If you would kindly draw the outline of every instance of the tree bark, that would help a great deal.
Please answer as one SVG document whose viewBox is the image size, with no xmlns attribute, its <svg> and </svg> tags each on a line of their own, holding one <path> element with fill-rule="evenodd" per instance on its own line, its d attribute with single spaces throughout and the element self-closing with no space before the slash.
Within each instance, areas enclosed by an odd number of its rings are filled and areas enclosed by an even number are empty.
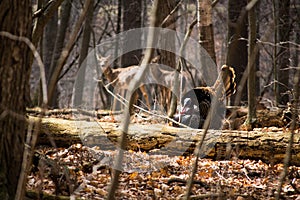
<svg viewBox="0 0 300 200">
<path fill-rule="evenodd" d="M 278 8 L 278 29 L 277 27 L 278 35 L 278 42 L 281 42 L 280 47 L 278 47 L 278 53 L 276 56 L 276 58 L 278 62 L 277 66 L 278 80 L 279 83 L 277 87 L 277 103 L 284 105 L 286 105 L 289 100 L 289 94 L 287 93 L 289 89 L 289 71 L 291 70 L 286 70 L 289 68 L 290 64 L 290 53 L 289 46 L 288 42 L 290 37 L 289 37 L 291 29 L 289 10 L 290 6 L 290 1 L 288 0 L 279 0 L 277 10 Z"/>
<path fill-rule="evenodd" d="M 140 0 L 122 0 L 123 8 L 123 31 L 127 31 L 131 29 L 139 28 L 141 27 L 142 17 L 141 15 L 142 11 L 142 1 Z M 140 63 L 142 55 L 141 43 L 141 39 L 142 35 L 136 35 L 137 38 L 129 37 L 131 40 L 127 38 L 125 40 L 123 46 L 123 51 L 125 51 L 128 46 L 132 47 L 136 47 L 137 48 L 133 51 L 126 53 L 123 54 L 121 58 L 121 66 L 123 67 L 127 67 L 133 65 L 137 65 Z"/>
<path fill-rule="evenodd" d="M 256 42 L 256 34 L 257 30 L 256 21 L 256 13 L 255 11 L 256 7 L 253 7 L 252 9 L 248 11 L 249 34 L 248 39 L 248 73 L 248 80 L 247 84 L 248 92 L 248 113 L 246 123 L 251 127 L 248 127 L 252 129 L 252 125 L 255 123 L 256 117 L 256 79 L 256 66 L 255 68 L 256 60 L 257 56 L 256 56 L 254 51 Z"/>
<path fill-rule="evenodd" d="M 216 56 L 214 46 L 214 36 L 212 20 L 212 1 L 210 0 L 198 0 L 198 14 L 200 18 L 200 21 L 198 21 L 199 27 L 199 42 L 201 46 L 205 49 L 215 64 L 216 62 Z"/>
<path fill-rule="evenodd" d="M 30 74 L 30 51 L 24 42 L 11 39 L 2 35 L 1 37 L 0 52 L 0 114 L 1 112 L 0 126 L 0 199 L 15 199 L 19 176 L 20 176 L 26 131 L 25 109 L 26 99 L 26 87 L 28 87 Z M 31 38 L 31 29 L 32 23 L 31 16 L 32 14 L 31 1 L 27 0 L 3 0 L 0 4 L 0 30 L 8 32 L 16 36 Z"/>
</svg>

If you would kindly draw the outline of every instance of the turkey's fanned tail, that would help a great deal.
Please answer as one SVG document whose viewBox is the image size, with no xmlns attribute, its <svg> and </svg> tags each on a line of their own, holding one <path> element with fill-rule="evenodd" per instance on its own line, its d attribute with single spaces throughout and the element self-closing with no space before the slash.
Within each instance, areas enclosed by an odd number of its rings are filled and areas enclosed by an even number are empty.
<svg viewBox="0 0 300 200">
<path fill-rule="evenodd" d="M 218 78 L 213 87 L 216 92 L 219 89 L 217 88 L 221 86 L 224 88 L 223 93 L 224 96 L 228 97 L 235 93 L 236 89 L 235 76 L 235 72 L 233 68 L 227 65 L 223 65 L 221 69 L 221 71 Z M 223 81 L 223 85 L 222 85 L 220 81 Z"/>
</svg>

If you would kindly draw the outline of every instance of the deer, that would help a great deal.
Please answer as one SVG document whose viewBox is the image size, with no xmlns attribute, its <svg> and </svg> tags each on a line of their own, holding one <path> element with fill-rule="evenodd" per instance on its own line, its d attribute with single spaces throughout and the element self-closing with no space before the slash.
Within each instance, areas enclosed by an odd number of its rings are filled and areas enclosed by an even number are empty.
<svg viewBox="0 0 300 200">
<path fill-rule="evenodd" d="M 118 87 L 116 88 L 124 89 L 124 90 L 128 89 L 129 85 L 130 82 L 138 71 L 140 66 L 136 65 L 131 66 L 124 68 L 119 68 L 115 69 L 111 68 L 110 61 L 110 56 L 104 57 L 98 56 L 98 60 L 104 76 L 108 81 L 110 85 L 111 85 L 115 88 Z M 133 94 L 133 103 L 136 104 L 138 100 L 139 95 L 138 92 L 140 92 L 144 98 L 146 102 L 147 109 L 150 110 L 151 108 L 149 98 L 146 87 L 145 85 L 141 85 Z M 115 108 L 116 105 L 116 98 L 115 98 L 113 104 Z"/>
<path fill-rule="evenodd" d="M 148 68 L 145 79 L 147 83 L 153 83 L 159 87 L 154 87 L 154 91 L 152 90 L 149 91 L 150 87 L 147 91 L 146 85 L 141 85 L 133 94 L 133 102 L 135 105 L 139 97 L 139 93 L 141 93 L 145 100 L 146 105 L 149 111 L 151 109 L 151 105 L 149 99 L 151 93 L 156 92 L 160 92 L 160 97 L 158 103 L 164 107 L 167 111 L 167 108 L 170 103 L 172 92 L 170 94 L 163 88 L 167 88 L 169 92 L 174 82 L 179 80 L 174 80 L 174 74 L 178 72 L 170 67 L 159 64 L 151 62 Z M 125 68 L 121 68 L 113 69 L 110 64 L 110 56 L 104 57 L 98 56 L 98 60 L 104 76 L 108 81 L 114 88 L 122 89 L 127 90 L 130 82 L 138 71 L 140 66 L 136 65 L 130 66 Z M 185 72 L 180 73 L 183 77 L 183 82 L 186 83 L 191 79 L 191 74 Z M 113 105 L 116 106 L 116 99 L 114 99 Z M 183 91 L 186 90 L 185 85 L 183 85 Z"/>
</svg>

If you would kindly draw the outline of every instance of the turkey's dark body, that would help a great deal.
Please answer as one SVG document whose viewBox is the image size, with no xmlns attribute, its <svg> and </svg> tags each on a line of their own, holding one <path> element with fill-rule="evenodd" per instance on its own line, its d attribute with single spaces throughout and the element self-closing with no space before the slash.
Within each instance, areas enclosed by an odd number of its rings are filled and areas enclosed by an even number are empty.
<svg viewBox="0 0 300 200">
<path fill-rule="evenodd" d="M 216 102 L 214 106 L 215 106 L 211 113 L 211 119 L 210 128 L 215 129 L 221 128 L 222 124 L 222 120 L 224 116 L 225 112 L 225 107 L 223 103 L 223 99 L 229 96 L 235 92 L 235 81 L 234 83 L 235 76 L 233 68 L 228 66 L 224 65 L 221 70 L 221 74 L 215 84 L 211 87 L 196 87 L 184 94 L 181 100 L 182 110 L 176 115 L 174 117 L 175 120 L 183 124 L 192 128 L 203 128 L 204 123 L 210 111 L 212 104 L 212 102 Z M 223 90 L 218 91 L 222 85 Z M 223 81 L 223 84 L 220 84 L 220 81 Z"/>
<path fill-rule="evenodd" d="M 191 99 L 192 111 L 189 112 L 191 113 L 181 113 L 181 118 L 180 122 L 192 128 L 203 128 L 204 123 L 207 118 L 208 115 L 211 107 L 212 102 L 212 98 L 216 98 L 215 94 L 207 87 L 199 87 L 191 90 L 184 95 L 182 99 L 182 105 L 184 105 L 184 99 Z M 211 126 L 210 128 L 214 129 L 218 129 L 221 127 L 223 115 L 221 114 L 224 114 L 224 106 L 222 106 L 222 102 L 218 101 L 217 99 L 215 106 L 214 112 L 212 114 L 212 121 Z M 197 109 L 194 108 L 197 107 Z"/>
</svg>

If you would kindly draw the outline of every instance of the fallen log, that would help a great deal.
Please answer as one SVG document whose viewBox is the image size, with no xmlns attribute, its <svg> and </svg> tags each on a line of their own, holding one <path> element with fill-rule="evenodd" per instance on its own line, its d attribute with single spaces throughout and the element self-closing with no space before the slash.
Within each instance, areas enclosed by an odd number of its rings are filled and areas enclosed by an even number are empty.
<svg viewBox="0 0 300 200">
<path fill-rule="evenodd" d="M 207 157 L 217 159 L 229 159 L 233 157 L 244 159 L 250 159 L 261 160 L 270 164 L 283 162 L 284 157 L 290 134 L 287 129 L 270 128 L 260 129 L 252 131 L 220 130 L 209 130 L 202 149 L 202 157 Z M 113 150 L 117 148 L 117 144 L 121 134 L 119 124 L 115 123 L 88 121 L 67 120 L 56 118 L 43 118 L 37 145 L 54 145 L 60 147 L 66 147 L 76 143 L 81 143 L 88 146 L 98 146 L 103 150 Z M 183 155 L 189 154 L 193 152 L 196 145 L 202 136 L 203 130 L 199 129 L 191 129 L 171 127 L 167 125 L 155 124 L 146 125 L 136 124 L 131 124 L 129 127 L 127 148 L 134 151 L 145 151 L 154 154 Z M 299 130 L 296 130 L 292 155 L 291 164 L 296 165 L 300 165 L 300 139 Z M 37 120 L 37 117 L 30 117 L 31 120 Z"/>
</svg>

